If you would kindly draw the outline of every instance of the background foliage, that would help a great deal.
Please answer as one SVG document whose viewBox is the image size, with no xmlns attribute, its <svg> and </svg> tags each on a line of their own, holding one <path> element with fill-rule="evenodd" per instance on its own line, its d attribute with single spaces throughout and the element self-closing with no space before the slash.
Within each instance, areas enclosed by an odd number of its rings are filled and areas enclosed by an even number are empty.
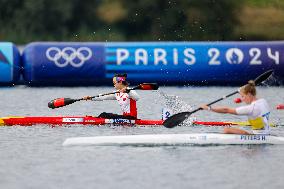
<svg viewBox="0 0 284 189">
<path fill-rule="evenodd" d="M 59 0 L 0 0 L 0 41 L 11 41 L 18 44 L 22 44 L 34 41 L 157 41 L 161 40 L 171 41 L 232 40 L 280 40 L 284 38 L 284 1 L 278 0 L 167 0 Z"/>
</svg>

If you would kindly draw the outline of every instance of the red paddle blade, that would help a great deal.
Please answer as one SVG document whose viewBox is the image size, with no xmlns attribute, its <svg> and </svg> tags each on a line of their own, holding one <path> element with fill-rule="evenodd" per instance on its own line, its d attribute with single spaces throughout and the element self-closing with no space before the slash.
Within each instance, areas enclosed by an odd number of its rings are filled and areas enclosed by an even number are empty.
<svg viewBox="0 0 284 189">
<path fill-rule="evenodd" d="M 142 83 L 144 84 L 140 84 L 138 87 L 138 89 L 145 90 L 157 90 L 159 87 L 157 83 Z"/>
<path fill-rule="evenodd" d="M 73 103 L 77 101 L 77 100 L 72 99 L 68 98 L 57 98 L 59 99 L 55 99 L 51 101 L 48 103 L 48 107 L 53 109 L 65 106 Z"/>
</svg>

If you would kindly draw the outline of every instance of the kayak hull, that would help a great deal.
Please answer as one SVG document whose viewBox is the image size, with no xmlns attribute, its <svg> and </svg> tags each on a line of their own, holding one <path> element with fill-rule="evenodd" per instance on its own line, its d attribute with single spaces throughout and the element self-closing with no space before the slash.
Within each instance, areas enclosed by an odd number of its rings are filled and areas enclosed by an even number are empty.
<svg viewBox="0 0 284 189">
<path fill-rule="evenodd" d="M 107 124 L 128 125 L 141 125 L 148 126 L 146 125 L 155 126 L 162 126 L 164 121 L 162 120 L 149 120 L 139 119 L 135 120 L 125 119 L 109 119 L 101 118 L 90 116 L 39 116 L 37 117 L 4 117 L 0 118 L 0 126 L 9 126 L 18 125 L 27 126 L 43 124 L 52 125 L 69 125 L 73 124 L 88 125 L 103 125 Z M 238 125 L 247 125 L 245 122 L 245 124 L 241 122 L 219 122 L 199 121 L 195 121 L 192 123 L 196 125 L 215 126 Z"/>
<path fill-rule="evenodd" d="M 206 133 L 199 133 L 195 134 L 166 134 L 144 135 L 132 135 L 110 136 L 84 137 L 80 137 L 68 138 L 64 141 L 63 146 L 75 146 L 96 145 L 100 146 L 101 145 L 144 145 L 149 146 L 178 145 L 231 145 L 264 144 L 284 144 L 284 137 L 280 137 L 268 135 L 244 135 L 228 134 Z"/>
<path fill-rule="evenodd" d="M 41 124 L 56 125 L 69 125 L 73 124 L 88 125 L 95 125 L 114 124 L 119 124 L 124 125 L 122 124 L 131 125 L 161 125 L 163 124 L 163 120 L 144 120 L 136 119 L 138 120 L 124 119 L 109 119 L 101 118 L 90 116 L 54 116 L 52 117 L 8 117 L 0 118 L 0 124 L 3 126 L 10 126 L 17 125 L 28 126 Z"/>
</svg>

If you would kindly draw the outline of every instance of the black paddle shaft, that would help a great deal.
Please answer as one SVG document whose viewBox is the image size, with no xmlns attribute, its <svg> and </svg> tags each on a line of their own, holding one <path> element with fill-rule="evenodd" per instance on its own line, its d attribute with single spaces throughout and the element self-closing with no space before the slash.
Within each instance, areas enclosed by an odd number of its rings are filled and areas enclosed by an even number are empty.
<svg viewBox="0 0 284 189">
<path fill-rule="evenodd" d="M 62 107 L 73 103 L 78 101 L 85 100 L 84 98 L 77 99 L 65 98 L 58 98 L 53 100 L 48 103 L 48 107 L 53 109 Z M 127 92 L 131 91 L 132 90 L 157 90 L 159 87 L 157 83 L 143 83 L 135 87 L 128 89 L 127 88 Z M 97 96 L 93 96 L 90 98 L 95 98 L 97 97 L 109 95 L 119 93 L 119 91 L 115 91 L 117 92 L 112 92 L 104 94 L 96 95 Z"/>
<path fill-rule="evenodd" d="M 206 105 L 208 106 L 212 105 L 220 101 L 225 99 L 238 93 L 238 91 L 236 91 L 232 93 L 227 95 L 212 102 Z M 197 108 L 199 109 L 196 109 L 190 112 L 190 114 L 192 114 L 200 110 L 202 110 L 202 108 Z"/>
</svg>

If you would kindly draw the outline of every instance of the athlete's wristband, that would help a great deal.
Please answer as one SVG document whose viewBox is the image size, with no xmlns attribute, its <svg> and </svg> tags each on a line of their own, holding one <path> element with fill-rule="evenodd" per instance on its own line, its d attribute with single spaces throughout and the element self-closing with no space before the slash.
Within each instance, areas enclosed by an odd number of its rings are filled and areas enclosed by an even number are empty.
<svg viewBox="0 0 284 189">
<path fill-rule="evenodd" d="M 212 110 L 211 106 L 208 106 L 208 111 L 211 111 Z"/>
</svg>

